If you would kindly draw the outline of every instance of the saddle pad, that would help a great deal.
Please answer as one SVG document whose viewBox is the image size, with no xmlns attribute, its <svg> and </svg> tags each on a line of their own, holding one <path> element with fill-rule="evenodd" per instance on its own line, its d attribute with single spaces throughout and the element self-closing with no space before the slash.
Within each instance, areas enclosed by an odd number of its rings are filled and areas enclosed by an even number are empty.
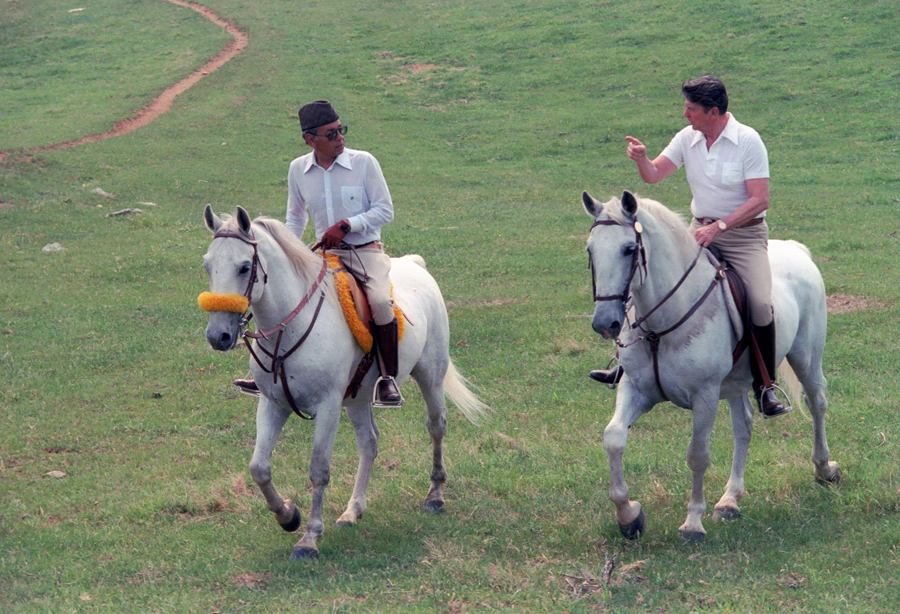
<svg viewBox="0 0 900 614">
<path fill-rule="evenodd" d="M 347 323 L 355 339 L 362 349 L 367 353 L 371 352 L 373 347 L 373 323 L 370 308 L 364 290 L 355 278 L 345 269 L 337 256 L 328 254 L 327 258 L 329 269 L 333 271 L 338 298 Z M 393 309 L 398 322 L 398 339 L 402 339 L 405 329 L 405 317 L 398 305 L 394 302 Z"/>
</svg>

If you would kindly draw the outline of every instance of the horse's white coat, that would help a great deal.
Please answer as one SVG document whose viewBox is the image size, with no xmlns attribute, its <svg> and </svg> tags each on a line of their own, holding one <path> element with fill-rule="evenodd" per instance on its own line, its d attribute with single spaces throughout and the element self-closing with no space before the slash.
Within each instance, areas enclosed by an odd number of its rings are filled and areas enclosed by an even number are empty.
<svg viewBox="0 0 900 614">
<path fill-rule="evenodd" d="M 730 407 L 735 446 L 731 474 L 723 495 L 715 507 L 715 517 L 728 518 L 739 515 L 738 500 L 744 496 L 744 470 L 752 429 L 754 411 L 748 396 L 752 381 L 747 352 L 732 366 L 732 351 L 738 341 L 728 311 L 729 293 L 724 282 L 682 326 L 661 338 L 659 350 L 660 381 L 667 397 L 676 405 L 693 410 L 693 430 L 686 457 L 694 478 L 686 521 L 678 530 L 688 540 L 700 540 L 705 534 L 701 519 L 706 510 L 702 482 L 710 460 L 709 441 L 720 398 L 726 400 Z M 595 274 L 596 296 L 619 295 L 628 282 L 635 239 L 634 221 L 640 221 L 647 262 L 647 275 L 637 272 L 630 286 L 634 320 L 653 309 L 676 284 L 695 258 L 699 246 L 680 217 L 655 201 L 638 198 L 627 192 L 622 197 L 602 204 L 584 192 L 584 208 L 593 219 L 612 219 L 622 224 L 595 226 L 586 242 Z M 840 478 L 839 466 L 829 460 L 824 421 L 827 405 L 822 363 L 827 317 L 824 283 L 806 248 L 795 241 L 769 241 L 777 335 L 777 363 L 785 357 L 802 385 L 814 424 L 813 460 L 817 479 L 832 482 Z M 626 373 L 617 388 L 616 410 L 603 435 L 610 466 L 610 495 L 621 531 L 628 538 L 638 537 L 644 530 L 644 514 L 639 503 L 630 499 L 623 469 L 623 458 L 629 427 L 655 405 L 665 400 L 657 384 L 649 343 L 627 328 L 623 301 L 596 301 L 591 327 L 605 338 L 617 337 L 622 345 L 618 358 Z M 716 272 L 709 259 L 701 257 L 681 288 L 641 325 L 645 331 L 662 332 L 677 323 L 704 294 Z"/>
<path fill-rule="evenodd" d="M 330 459 L 343 405 L 356 433 L 359 461 L 354 491 L 337 525 L 353 525 L 366 511 L 366 492 L 377 451 L 379 431 L 372 413 L 371 400 L 378 367 L 372 367 L 355 399 L 342 398 L 363 354 L 344 320 L 330 274 L 323 285 L 326 299 L 309 337 L 285 362 L 292 397 L 301 411 L 314 417 L 315 430 L 308 474 L 312 485 L 312 507 L 304 536 L 294 547 L 292 558 L 317 556 L 316 542 L 323 532 L 323 496 L 330 477 Z M 399 383 L 412 374 L 425 398 L 428 415 L 426 423 L 434 447 L 430 489 L 424 507 L 435 511 L 443 507 L 442 488 L 446 475 L 441 451 L 446 422 L 445 394 L 473 422 L 485 414 L 487 407 L 471 392 L 449 358 L 449 322 L 441 292 L 418 255 L 393 259 L 391 275 L 395 300 L 409 319 L 399 350 Z M 246 211 L 239 207 L 235 217 L 220 220 L 207 205 L 204 216 L 211 232 L 227 231 L 258 242 L 258 281 L 253 285 L 250 303 L 257 330 L 266 332 L 279 325 L 300 302 L 322 269 L 322 258 L 311 251 L 279 221 L 261 218 L 251 223 Z M 286 529 L 295 530 L 299 524 L 299 513 L 293 501 L 283 499 L 272 484 L 270 458 L 282 428 L 292 411 L 281 386 L 251 358 L 251 372 L 261 391 L 257 412 L 257 438 L 249 470 L 266 499 L 266 506 Z M 210 291 L 216 294 L 244 294 L 248 286 L 254 247 L 239 238 L 214 238 L 203 261 L 209 274 Z M 215 350 L 229 350 L 238 342 L 241 313 L 210 312 L 206 337 Z M 286 327 L 280 353 L 292 347 L 310 325 L 319 293 Z M 275 341 L 262 343 L 271 352 Z"/>
</svg>

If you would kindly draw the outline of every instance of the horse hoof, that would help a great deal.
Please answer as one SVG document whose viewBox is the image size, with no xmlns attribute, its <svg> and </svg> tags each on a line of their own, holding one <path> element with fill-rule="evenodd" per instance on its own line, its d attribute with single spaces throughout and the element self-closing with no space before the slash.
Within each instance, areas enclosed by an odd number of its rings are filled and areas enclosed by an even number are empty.
<svg viewBox="0 0 900 614">
<path fill-rule="evenodd" d="M 357 516 L 354 516 L 345 512 L 336 522 L 336 526 L 339 528 L 343 528 L 352 527 L 356 526 L 357 521 L 362 517 L 362 513 Z"/>
<path fill-rule="evenodd" d="M 285 531 L 290 532 L 294 532 L 300 527 L 301 523 L 301 515 L 298 508 L 294 507 L 292 519 L 286 523 L 278 523 Z"/>
<path fill-rule="evenodd" d="M 829 472 L 827 467 L 821 475 L 817 470 L 816 475 L 816 482 L 821 485 L 826 486 L 837 484 L 842 480 L 842 472 L 836 465 L 833 470 Z"/>
<path fill-rule="evenodd" d="M 307 547 L 295 547 L 290 555 L 289 560 L 310 560 L 318 558 L 318 549 Z"/>
<path fill-rule="evenodd" d="M 430 513 L 437 514 L 442 512 L 445 504 L 443 500 L 435 499 L 433 500 L 426 500 L 423 506 L 423 510 Z"/>
<path fill-rule="evenodd" d="M 678 530 L 681 537 L 685 542 L 694 543 L 699 543 L 703 541 L 706 536 L 705 532 L 701 531 L 691 530 Z"/>
<path fill-rule="evenodd" d="M 631 541 L 639 539 L 644 533 L 646 526 L 645 515 L 642 509 L 636 519 L 627 525 L 619 525 L 620 531 L 625 539 Z"/>
<path fill-rule="evenodd" d="M 735 506 L 725 506 L 714 508 L 713 519 L 718 520 L 733 520 L 738 518 L 741 516 L 741 512 L 739 508 Z"/>
</svg>

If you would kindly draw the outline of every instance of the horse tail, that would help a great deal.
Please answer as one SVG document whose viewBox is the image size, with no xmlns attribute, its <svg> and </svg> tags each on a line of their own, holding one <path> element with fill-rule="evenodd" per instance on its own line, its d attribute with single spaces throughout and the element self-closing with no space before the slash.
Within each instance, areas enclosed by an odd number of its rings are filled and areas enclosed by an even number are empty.
<svg viewBox="0 0 900 614">
<path fill-rule="evenodd" d="M 468 381 L 458 370 L 451 359 L 444 379 L 444 390 L 446 395 L 451 401 L 464 415 L 471 422 L 477 424 L 487 417 L 491 408 L 480 400 L 470 389 Z"/>
</svg>

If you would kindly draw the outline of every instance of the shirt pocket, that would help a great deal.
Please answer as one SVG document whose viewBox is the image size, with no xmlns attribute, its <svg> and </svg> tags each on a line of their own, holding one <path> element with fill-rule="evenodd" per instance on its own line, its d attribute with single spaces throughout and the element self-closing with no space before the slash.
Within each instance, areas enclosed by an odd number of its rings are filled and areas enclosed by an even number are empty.
<svg viewBox="0 0 900 614">
<path fill-rule="evenodd" d="M 722 182 L 727 185 L 743 184 L 745 182 L 743 166 L 741 163 L 723 163 Z"/>
<path fill-rule="evenodd" d="M 352 215 L 362 213 L 365 209 L 366 201 L 364 188 L 360 186 L 343 186 L 341 191 L 342 205 L 347 214 Z"/>
</svg>

